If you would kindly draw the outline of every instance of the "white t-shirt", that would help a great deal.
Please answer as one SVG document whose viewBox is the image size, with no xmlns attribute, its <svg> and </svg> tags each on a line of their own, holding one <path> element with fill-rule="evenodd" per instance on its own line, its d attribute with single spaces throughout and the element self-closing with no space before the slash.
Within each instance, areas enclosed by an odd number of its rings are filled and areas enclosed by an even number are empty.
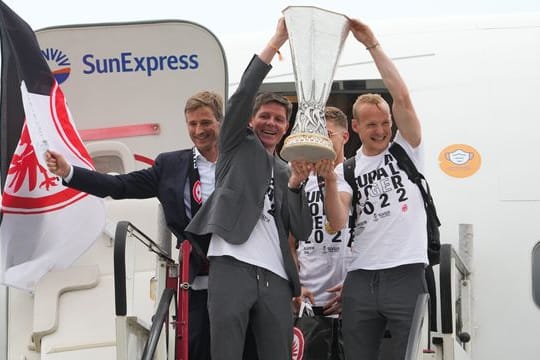
<svg viewBox="0 0 540 360">
<path fill-rule="evenodd" d="M 283 256 L 279 244 L 279 237 L 274 215 L 274 179 L 272 174 L 269 187 L 265 195 L 263 211 L 261 213 L 260 217 L 247 241 L 242 244 L 236 245 L 228 242 L 216 234 L 212 234 L 208 252 L 208 257 L 215 256 L 231 256 L 240 261 L 266 269 L 283 278 L 288 280 L 284 265 Z"/>
<path fill-rule="evenodd" d="M 351 257 L 351 251 L 348 245 L 350 228 L 346 227 L 330 235 L 325 229 L 326 219 L 323 204 L 323 199 L 316 175 L 310 175 L 306 184 L 305 190 L 313 222 L 313 230 L 308 239 L 298 239 L 298 246 L 297 253 L 299 264 L 299 273 L 301 285 L 313 293 L 316 306 L 324 306 L 334 295 L 325 290 L 344 282 L 346 274 L 346 264 Z"/>
<path fill-rule="evenodd" d="M 416 184 L 412 183 L 404 172 L 397 166 L 397 162 L 390 153 L 388 149 L 376 156 L 365 156 L 360 148 L 356 155 L 355 179 L 360 192 L 360 198 L 357 207 L 357 218 L 352 246 L 353 259 L 348 271 L 359 269 L 373 270 L 389 268 L 412 263 L 428 263 L 427 254 L 427 242 L 426 215 L 421 194 Z M 414 149 L 408 144 L 398 132 L 395 139 L 406 151 L 420 172 L 423 171 L 423 150 L 421 145 Z M 339 184 L 345 188 L 348 193 L 352 195 L 352 190 L 344 178 L 343 166 L 339 165 L 336 169 Z"/>
</svg>

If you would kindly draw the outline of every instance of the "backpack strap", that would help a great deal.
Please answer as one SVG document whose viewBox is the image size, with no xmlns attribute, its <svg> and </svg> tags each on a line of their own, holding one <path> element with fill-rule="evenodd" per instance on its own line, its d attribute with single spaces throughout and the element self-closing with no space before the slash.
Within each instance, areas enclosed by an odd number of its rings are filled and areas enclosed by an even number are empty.
<svg viewBox="0 0 540 360">
<path fill-rule="evenodd" d="M 419 172 L 407 153 L 399 143 L 393 142 L 388 150 L 396 160 L 399 168 L 405 172 L 410 180 L 418 186 L 422 196 L 427 217 L 428 217 L 428 254 L 429 266 L 425 270 L 425 277 L 428 288 L 430 303 L 428 313 L 429 328 L 433 331 L 437 331 L 437 322 L 436 318 L 437 308 L 435 283 L 432 266 L 439 263 L 439 256 L 430 252 L 430 248 L 435 245 L 431 243 L 429 232 L 429 218 L 435 221 L 437 227 L 441 225 L 434 204 L 430 191 L 429 186 L 423 175 Z M 440 243 L 438 235 L 436 239 L 437 246 L 440 250 Z"/>
<path fill-rule="evenodd" d="M 425 210 L 435 216 L 438 226 L 440 226 L 440 221 L 436 212 L 433 199 L 430 192 L 429 186 L 425 178 L 417 169 L 415 165 L 407 153 L 401 145 L 394 141 L 390 146 L 389 151 L 397 161 L 398 167 L 406 173 L 410 181 L 417 185 L 421 193 L 424 203 Z"/>
<path fill-rule="evenodd" d="M 349 248 L 354 240 L 354 234 L 355 226 L 357 218 L 357 204 L 359 199 L 359 195 L 358 191 L 354 177 L 354 171 L 356 163 L 354 156 L 344 161 L 343 165 L 344 177 L 347 182 L 353 190 L 352 203 L 352 214 L 349 218 L 349 228 L 350 236 L 349 241 L 347 245 Z"/>
</svg>

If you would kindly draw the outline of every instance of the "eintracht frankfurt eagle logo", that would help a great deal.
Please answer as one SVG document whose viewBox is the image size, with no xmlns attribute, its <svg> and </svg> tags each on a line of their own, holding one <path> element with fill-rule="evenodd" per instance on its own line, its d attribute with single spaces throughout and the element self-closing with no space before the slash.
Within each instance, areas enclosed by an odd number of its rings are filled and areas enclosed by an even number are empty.
<svg viewBox="0 0 540 360">
<path fill-rule="evenodd" d="M 31 140 L 27 125 L 25 122 L 19 142 L 12 159 L 6 178 L 6 183 L 2 199 L 2 209 L 3 213 L 22 214 L 39 214 L 57 210 L 65 207 L 87 196 L 87 194 L 65 187 L 57 177 L 47 171 L 38 161 L 37 156 L 45 156 L 41 154 L 37 154 Z M 33 111 L 38 112 L 43 122 L 43 127 L 47 132 L 49 138 L 56 143 L 69 150 L 70 158 L 74 159 L 76 165 L 93 168 L 91 158 L 71 122 L 63 94 L 56 82 L 49 97 L 30 93 L 27 95 L 33 99 Z"/>
<path fill-rule="evenodd" d="M 293 334 L 292 355 L 292 360 L 301 360 L 303 359 L 304 349 L 304 337 L 302 332 L 299 328 L 295 327 L 293 329 Z"/>
<path fill-rule="evenodd" d="M 192 194 L 193 198 L 198 204 L 202 204 L 202 193 L 200 180 L 197 180 L 194 185 L 192 190 Z"/>
</svg>

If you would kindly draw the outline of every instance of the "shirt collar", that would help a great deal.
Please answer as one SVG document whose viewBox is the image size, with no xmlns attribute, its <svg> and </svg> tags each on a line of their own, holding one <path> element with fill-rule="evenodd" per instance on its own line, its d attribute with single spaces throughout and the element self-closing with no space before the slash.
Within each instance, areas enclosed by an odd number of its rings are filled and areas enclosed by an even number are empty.
<svg viewBox="0 0 540 360">
<path fill-rule="evenodd" d="M 213 164 L 213 163 L 204 157 L 196 147 L 193 147 L 195 156 L 195 160 L 198 162 L 203 162 L 209 164 Z"/>
</svg>

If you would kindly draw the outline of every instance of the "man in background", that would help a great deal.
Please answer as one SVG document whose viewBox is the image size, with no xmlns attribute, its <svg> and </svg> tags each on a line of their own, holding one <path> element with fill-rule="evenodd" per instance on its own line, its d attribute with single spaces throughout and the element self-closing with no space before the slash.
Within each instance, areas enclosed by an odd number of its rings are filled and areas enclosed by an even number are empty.
<svg viewBox="0 0 540 360">
<path fill-rule="evenodd" d="M 305 190 L 313 222 L 313 230 L 309 238 L 296 241 L 291 236 L 290 241 L 291 250 L 296 256 L 302 288 L 302 295 L 294 299 L 296 311 L 300 310 L 302 302 L 308 302 L 313 312 L 313 317 L 305 313 L 297 320 L 297 327 L 304 332 L 304 359 L 309 360 L 319 359 L 323 360 L 344 359 L 341 332 L 341 324 L 338 318 L 341 313 L 341 293 L 342 285 L 346 275 L 346 264 L 350 260 L 349 235 L 348 225 L 336 232 L 327 221 L 324 209 L 325 179 L 312 171 L 305 186 Z M 336 154 L 333 164 L 334 168 L 345 160 L 344 153 L 344 146 L 349 138 L 347 117 L 339 108 L 327 106 L 325 110 L 326 128 Z"/>
</svg>

